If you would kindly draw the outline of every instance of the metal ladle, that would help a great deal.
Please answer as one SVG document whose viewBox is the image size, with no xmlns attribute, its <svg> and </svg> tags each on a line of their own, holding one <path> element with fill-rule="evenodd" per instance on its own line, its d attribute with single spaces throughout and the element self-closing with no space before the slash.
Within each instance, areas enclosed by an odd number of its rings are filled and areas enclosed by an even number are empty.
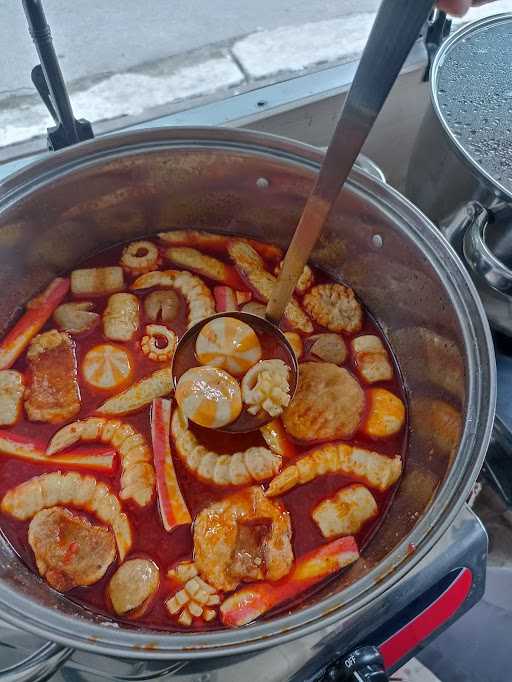
<svg viewBox="0 0 512 682">
<path fill-rule="evenodd" d="M 279 326 L 298 280 L 323 229 L 335 202 L 409 53 L 432 9 L 433 0 L 383 0 L 377 15 L 353 82 L 345 101 L 341 114 L 326 152 L 314 186 L 309 196 L 285 257 L 283 267 L 266 309 L 265 319 L 245 313 L 229 312 L 222 315 L 236 318 L 249 324 L 258 332 L 272 334 L 290 366 L 290 387 L 292 396 L 297 384 L 298 366 L 294 352 Z M 199 322 L 186 333 L 178 343 L 173 364 L 173 374 L 175 386 L 179 378 L 174 369 L 183 365 L 179 358 L 186 348 L 190 354 L 190 344 L 194 343 L 201 329 L 212 317 Z M 272 418 L 261 415 L 252 417 L 244 411 L 238 419 L 218 431 L 245 432 L 254 430 Z"/>
<path fill-rule="evenodd" d="M 339 194 L 412 47 L 432 10 L 433 0 L 383 0 L 376 18 L 351 87 L 345 101 L 341 114 L 326 152 L 314 186 L 309 196 L 287 252 L 281 272 L 266 310 L 266 318 L 278 325 L 294 290 L 295 286 L 326 223 L 333 205 Z"/>
</svg>

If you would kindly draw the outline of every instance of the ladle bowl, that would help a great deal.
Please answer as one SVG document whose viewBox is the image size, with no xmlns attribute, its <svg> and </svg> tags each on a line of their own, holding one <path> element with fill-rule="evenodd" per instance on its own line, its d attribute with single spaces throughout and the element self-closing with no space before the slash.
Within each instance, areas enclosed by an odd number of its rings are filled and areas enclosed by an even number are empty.
<svg viewBox="0 0 512 682">
<path fill-rule="evenodd" d="M 298 362 L 291 345 L 281 329 L 266 319 L 250 313 L 242 312 L 222 312 L 199 321 L 186 332 L 180 339 L 177 345 L 172 366 L 173 382 L 175 390 L 182 375 L 192 367 L 200 366 L 195 351 L 196 340 L 200 332 L 206 324 L 215 319 L 228 317 L 241 321 L 250 326 L 261 340 L 262 336 L 271 339 L 277 350 L 270 356 L 281 359 L 286 363 L 290 370 L 288 379 L 290 388 L 290 398 L 292 399 L 297 387 L 298 373 Z M 256 415 L 251 415 L 244 406 L 238 418 L 232 422 L 215 430 L 231 433 L 245 433 L 256 430 L 274 418 L 262 410 Z"/>
</svg>

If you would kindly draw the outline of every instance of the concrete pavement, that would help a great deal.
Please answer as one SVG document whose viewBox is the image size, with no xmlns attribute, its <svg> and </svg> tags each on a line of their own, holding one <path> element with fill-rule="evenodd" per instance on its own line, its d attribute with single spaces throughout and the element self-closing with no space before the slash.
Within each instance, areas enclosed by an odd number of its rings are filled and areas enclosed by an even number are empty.
<svg viewBox="0 0 512 682">
<path fill-rule="evenodd" d="M 43 0 L 53 32 L 55 44 L 70 91 L 76 115 L 95 121 L 110 121 L 114 128 L 121 117 L 150 117 L 153 112 L 193 97 L 211 97 L 220 90 L 234 91 L 256 87 L 259 82 L 275 82 L 302 71 L 356 59 L 364 46 L 380 0 L 219 0 L 214 10 L 212 0 L 150 0 L 145 5 L 138 0 L 90 0 L 82 10 L 68 0 Z M 27 29 L 20 0 L 0 0 L 0 146 L 0 160 L 19 153 L 11 146 L 39 135 L 43 147 L 43 134 L 52 121 L 30 83 L 30 70 L 38 60 Z M 466 19 L 475 19 L 485 14 L 512 10 L 512 0 L 502 0 L 471 11 Z"/>
<path fill-rule="evenodd" d="M 118 73 L 149 63 L 215 44 L 228 42 L 256 31 L 335 18 L 353 13 L 373 11 L 378 7 L 380 0 L 256 0 L 146 0 L 90 0 L 80 3 L 64 0 L 44 0 L 44 4 L 66 79 L 70 82 Z M 32 94 L 33 90 L 30 80 L 30 71 L 36 60 L 35 53 L 26 25 L 21 0 L 0 0 L 0 45 L 3 49 L 0 64 L 0 96 Z"/>
<path fill-rule="evenodd" d="M 252 87 L 256 80 L 277 80 L 297 71 L 354 58 L 361 51 L 374 19 L 375 12 L 353 12 L 354 7 L 375 7 L 380 0 L 281 0 L 262 0 L 257 8 L 246 1 L 235 6 L 234 0 L 221 0 L 221 8 L 214 13 L 206 7 L 206 0 L 191 0 L 190 7 L 180 0 L 172 4 L 158 0 L 151 0 L 151 14 L 143 13 L 140 6 L 131 0 L 121 9 L 119 0 L 111 0 L 108 17 L 98 13 L 97 3 L 92 2 L 90 12 L 72 15 L 61 0 L 46 0 L 45 5 L 54 36 L 54 41 L 70 91 L 75 114 L 95 122 L 142 114 L 190 97 L 209 96 L 220 90 Z M 29 77 L 32 65 L 36 62 L 35 50 L 28 36 L 20 1 L 15 12 L 10 2 L 9 16 L 16 18 L 16 49 L 4 53 L 6 59 L 0 65 L 0 147 L 6 147 L 42 134 L 52 121 L 34 91 Z M 7 40 L 5 0 L 0 0 L 0 38 Z M 328 16 L 337 12 L 337 16 L 318 20 L 319 15 Z M 79 35 L 72 38 L 79 26 Z"/>
</svg>

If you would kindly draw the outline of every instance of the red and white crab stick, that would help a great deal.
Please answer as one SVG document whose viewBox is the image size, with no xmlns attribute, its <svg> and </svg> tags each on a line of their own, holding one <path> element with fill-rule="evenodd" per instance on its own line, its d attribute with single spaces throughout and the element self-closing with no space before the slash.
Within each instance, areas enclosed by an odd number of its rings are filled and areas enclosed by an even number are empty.
<svg viewBox="0 0 512 682">
<path fill-rule="evenodd" d="M 237 311 L 238 307 L 235 292 L 230 286 L 215 286 L 213 290 L 217 313 Z"/>
<path fill-rule="evenodd" d="M 220 607 L 221 619 L 224 625 L 232 627 L 238 627 L 249 623 L 281 603 L 291 600 L 322 580 L 354 562 L 360 557 L 355 539 L 350 535 L 333 541 L 311 551 L 298 559 L 291 571 L 287 576 L 275 582 L 266 581 L 252 584 L 242 588 L 226 599 Z"/>
<path fill-rule="evenodd" d="M 68 453 L 51 456 L 46 455 L 44 446 L 27 437 L 0 430 L 0 455 L 6 455 L 37 464 L 56 465 L 73 468 L 92 470 L 107 473 L 113 473 L 116 452 L 109 448 L 91 449 L 77 453 Z"/>
<path fill-rule="evenodd" d="M 171 401 L 167 399 L 159 398 L 153 400 L 151 414 L 151 432 L 154 462 L 156 474 L 158 503 L 164 528 L 169 532 L 180 526 L 191 524 L 192 519 L 180 489 L 174 468 L 170 446 L 170 435 Z"/>
<path fill-rule="evenodd" d="M 10 368 L 23 352 L 33 337 L 38 333 L 68 292 L 70 283 L 68 278 L 55 278 L 43 292 L 27 304 L 27 310 L 0 343 L 0 370 Z"/>
</svg>

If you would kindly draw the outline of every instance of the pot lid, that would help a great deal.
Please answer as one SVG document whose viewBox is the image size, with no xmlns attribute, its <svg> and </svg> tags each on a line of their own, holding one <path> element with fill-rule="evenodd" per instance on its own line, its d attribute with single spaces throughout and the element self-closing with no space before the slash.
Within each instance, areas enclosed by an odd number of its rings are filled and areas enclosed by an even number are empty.
<svg viewBox="0 0 512 682">
<path fill-rule="evenodd" d="M 512 198 L 512 14 L 502 14 L 470 24 L 453 34 L 438 52 L 432 71 L 432 94 L 434 107 L 441 121 L 459 149 L 478 171 Z"/>
</svg>

